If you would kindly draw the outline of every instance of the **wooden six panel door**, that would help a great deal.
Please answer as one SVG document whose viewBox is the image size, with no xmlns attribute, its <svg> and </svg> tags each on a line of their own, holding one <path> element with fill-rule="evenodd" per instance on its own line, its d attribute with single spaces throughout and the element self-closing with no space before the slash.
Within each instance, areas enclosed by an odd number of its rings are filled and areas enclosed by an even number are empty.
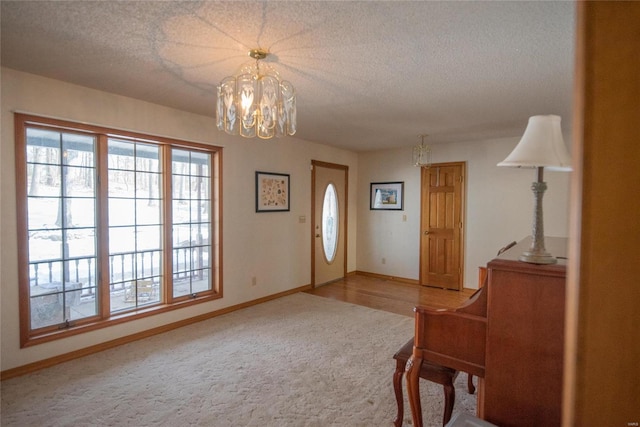
<svg viewBox="0 0 640 427">
<path fill-rule="evenodd" d="M 463 245 L 463 230 L 464 188 L 465 162 L 453 163 L 434 164 L 429 168 L 423 168 L 421 175 L 421 232 L 420 255 L 420 285 L 457 290 L 462 289 Z"/>
</svg>

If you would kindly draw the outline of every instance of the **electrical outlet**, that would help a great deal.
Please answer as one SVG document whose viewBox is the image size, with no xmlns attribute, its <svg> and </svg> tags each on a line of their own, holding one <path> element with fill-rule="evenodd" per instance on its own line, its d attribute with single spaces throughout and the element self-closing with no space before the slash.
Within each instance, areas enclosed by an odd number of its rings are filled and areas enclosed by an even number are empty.
<svg viewBox="0 0 640 427">
<path fill-rule="evenodd" d="M 382 264 L 386 264 L 386 258 L 383 257 L 381 260 L 381 262 Z"/>
<path fill-rule="evenodd" d="M 256 286 L 257 284 L 257 279 L 254 275 L 251 280 L 251 286 Z"/>
</svg>

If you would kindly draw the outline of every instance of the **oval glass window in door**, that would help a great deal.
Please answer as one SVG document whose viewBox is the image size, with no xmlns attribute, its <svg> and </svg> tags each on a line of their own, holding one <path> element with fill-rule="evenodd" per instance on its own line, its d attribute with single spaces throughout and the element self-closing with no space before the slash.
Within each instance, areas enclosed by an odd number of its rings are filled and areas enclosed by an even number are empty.
<svg viewBox="0 0 640 427">
<path fill-rule="evenodd" d="M 329 183 L 325 191 L 322 210 L 322 236 L 323 248 L 325 257 L 330 264 L 333 261 L 336 255 L 338 242 L 339 224 L 338 202 L 335 184 Z"/>
</svg>

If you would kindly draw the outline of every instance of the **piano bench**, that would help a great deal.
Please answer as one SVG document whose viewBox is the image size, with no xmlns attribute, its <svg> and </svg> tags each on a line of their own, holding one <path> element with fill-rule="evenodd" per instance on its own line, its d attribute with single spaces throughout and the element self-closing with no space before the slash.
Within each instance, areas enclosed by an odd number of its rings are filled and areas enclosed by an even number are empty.
<svg viewBox="0 0 640 427">
<path fill-rule="evenodd" d="M 455 400 L 455 389 L 453 383 L 459 372 L 447 367 L 425 361 L 424 360 L 418 377 L 443 385 L 445 398 L 444 407 L 443 426 L 450 420 Z M 404 412 L 404 403 L 402 387 L 402 380 L 406 365 L 413 352 L 414 338 L 412 338 L 407 342 L 392 356 L 396 361 L 396 369 L 393 378 L 393 383 L 397 405 L 397 415 L 393 425 L 396 427 L 401 427 L 403 422 Z M 471 375 L 469 378 L 469 391 L 471 394 L 476 390 L 471 388 L 472 386 Z"/>
</svg>

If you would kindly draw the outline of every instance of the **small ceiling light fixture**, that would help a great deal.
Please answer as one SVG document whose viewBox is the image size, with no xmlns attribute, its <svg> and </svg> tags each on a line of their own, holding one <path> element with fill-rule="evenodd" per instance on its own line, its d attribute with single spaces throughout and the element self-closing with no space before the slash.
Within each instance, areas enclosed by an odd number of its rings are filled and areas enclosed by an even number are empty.
<svg viewBox="0 0 640 427">
<path fill-rule="evenodd" d="M 239 135 L 249 138 L 258 137 L 264 139 L 269 139 L 275 136 L 295 135 L 296 130 L 296 97 L 293 85 L 289 82 L 281 79 L 278 73 L 268 64 L 260 61 L 268 57 L 268 52 L 260 49 L 253 49 L 247 54 L 256 60 L 242 66 L 237 75 L 224 78 L 217 87 L 217 128 L 231 135 Z"/>
<path fill-rule="evenodd" d="M 427 168 L 431 166 L 431 150 L 430 146 L 425 144 L 424 138 L 429 135 L 421 134 L 417 136 L 421 138 L 421 143 L 413 147 L 413 165 L 417 167 L 427 167 Z"/>
<path fill-rule="evenodd" d="M 519 260 L 525 262 L 536 264 L 555 264 L 558 260 L 545 250 L 543 222 L 542 198 L 548 186 L 543 180 L 543 172 L 545 168 L 554 171 L 571 171 L 571 160 L 563 140 L 560 123 L 562 119 L 556 115 L 547 115 L 545 116 L 533 116 L 529 118 L 527 127 L 520 141 L 507 158 L 497 165 L 501 166 L 535 168 L 537 172 L 537 181 L 533 182 L 531 188 L 534 195 L 534 220 L 532 230 L 532 240 L 529 250 L 520 255 Z"/>
</svg>

